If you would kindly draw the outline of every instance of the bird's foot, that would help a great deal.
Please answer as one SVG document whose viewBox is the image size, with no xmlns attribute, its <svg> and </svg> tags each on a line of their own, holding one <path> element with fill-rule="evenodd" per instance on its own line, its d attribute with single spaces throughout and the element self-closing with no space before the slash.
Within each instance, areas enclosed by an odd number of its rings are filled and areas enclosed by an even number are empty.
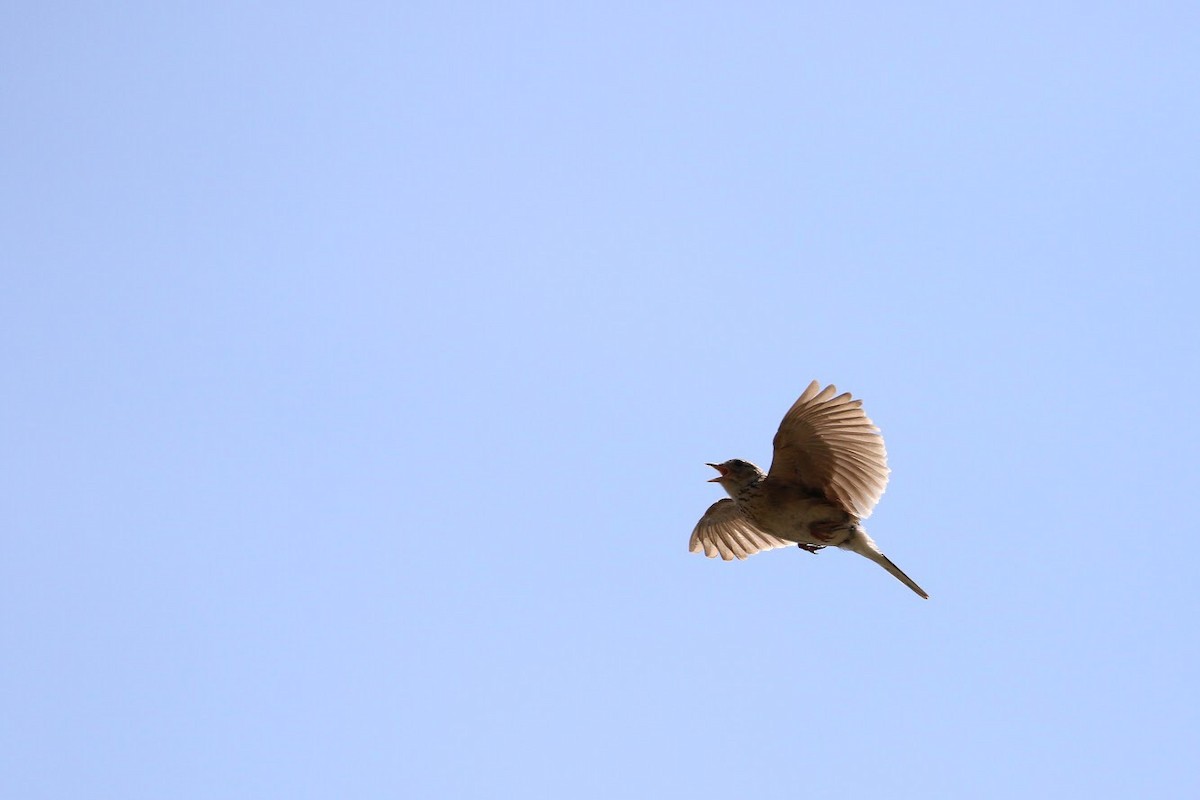
<svg viewBox="0 0 1200 800">
<path fill-rule="evenodd" d="M 799 548 L 811 554 L 815 554 L 824 548 L 824 545 L 815 545 L 803 543 L 797 543 Z"/>
</svg>

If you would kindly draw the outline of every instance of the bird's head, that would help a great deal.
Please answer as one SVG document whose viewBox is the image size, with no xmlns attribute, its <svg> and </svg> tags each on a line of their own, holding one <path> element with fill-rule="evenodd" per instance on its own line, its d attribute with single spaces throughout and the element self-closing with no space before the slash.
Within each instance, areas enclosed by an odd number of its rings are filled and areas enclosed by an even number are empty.
<svg viewBox="0 0 1200 800">
<path fill-rule="evenodd" d="M 740 491 L 762 480 L 766 476 L 755 464 L 739 459 L 732 459 L 719 464 L 710 463 L 706 464 L 719 472 L 718 476 L 709 480 L 709 482 L 716 482 L 722 486 L 731 497 L 736 497 Z"/>
</svg>

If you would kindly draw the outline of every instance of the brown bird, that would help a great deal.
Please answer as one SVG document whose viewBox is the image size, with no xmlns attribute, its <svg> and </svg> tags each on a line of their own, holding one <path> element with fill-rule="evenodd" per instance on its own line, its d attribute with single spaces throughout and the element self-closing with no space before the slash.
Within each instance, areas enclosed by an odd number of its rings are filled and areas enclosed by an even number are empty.
<svg viewBox="0 0 1200 800">
<path fill-rule="evenodd" d="M 925 600 L 929 595 L 882 553 L 860 524 L 871 512 L 885 490 L 889 474 L 885 446 L 879 431 L 849 393 L 839 394 L 833 384 L 821 389 L 817 381 L 812 382 L 785 415 L 773 440 L 773 460 L 768 474 L 749 462 L 738 459 L 710 465 L 721 473 L 710 481 L 719 483 L 730 496 L 711 505 L 692 533 L 688 550 L 725 560 L 742 559 L 761 551 L 795 544 L 812 554 L 829 545 L 857 553 L 876 562 Z"/>
</svg>

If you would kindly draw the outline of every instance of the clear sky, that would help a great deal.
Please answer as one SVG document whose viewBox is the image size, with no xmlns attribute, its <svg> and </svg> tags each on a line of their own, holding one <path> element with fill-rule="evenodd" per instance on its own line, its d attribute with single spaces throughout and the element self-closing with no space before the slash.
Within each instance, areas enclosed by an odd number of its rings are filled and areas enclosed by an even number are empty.
<svg viewBox="0 0 1200 800">
<path fill-rule="evenodd" d="M 1011 798 L 1200 796 L 1197 604 L 1197 294 L 1200 287 L 1200 11 L 1195 3 L 36 3 L 7 3 L 0 13 L 2 472 L 0 795 L 9 798 Z M 885 434 L 894 476 L 868 527 L 885 552 L 932 595 L 926 603 L 869 561 L 848 553 L 778 550 L 728 565 L 686 552 L 691 526 L 720 494 L 703 462 L 742 457 L 765 465 L 781 414 L 814 377 L 855 393 Z"/>
</svg>

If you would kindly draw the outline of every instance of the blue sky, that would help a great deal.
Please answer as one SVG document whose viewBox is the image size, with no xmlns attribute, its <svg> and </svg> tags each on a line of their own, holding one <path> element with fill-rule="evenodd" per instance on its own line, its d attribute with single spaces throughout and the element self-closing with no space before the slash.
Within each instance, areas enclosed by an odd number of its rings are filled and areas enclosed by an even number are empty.
<svg viewBox="0 0 1200 800">
<path fill-rule="evenodd" d="M 0 560 L 0 793 L 9 798 L 650 797 L 1194 797 L 1200 792 L 1196 629 L 1197 345 L 1200 17 L 1194 4 L 319 4 L 11 3 L 0 13 L 3 291 L 3 556 Z M 703 462 L 743 457 L 765 465 L 781 414 L 814 377 L 856 393 L 885 434 L 894 476 L 868 527 L 885 552 L 932 595 L 925 603 L 868 561 L 847 553 L 780 550 L 728 565 L 686 553 L 692 524 L 720 494 Z"/>
</svg>

